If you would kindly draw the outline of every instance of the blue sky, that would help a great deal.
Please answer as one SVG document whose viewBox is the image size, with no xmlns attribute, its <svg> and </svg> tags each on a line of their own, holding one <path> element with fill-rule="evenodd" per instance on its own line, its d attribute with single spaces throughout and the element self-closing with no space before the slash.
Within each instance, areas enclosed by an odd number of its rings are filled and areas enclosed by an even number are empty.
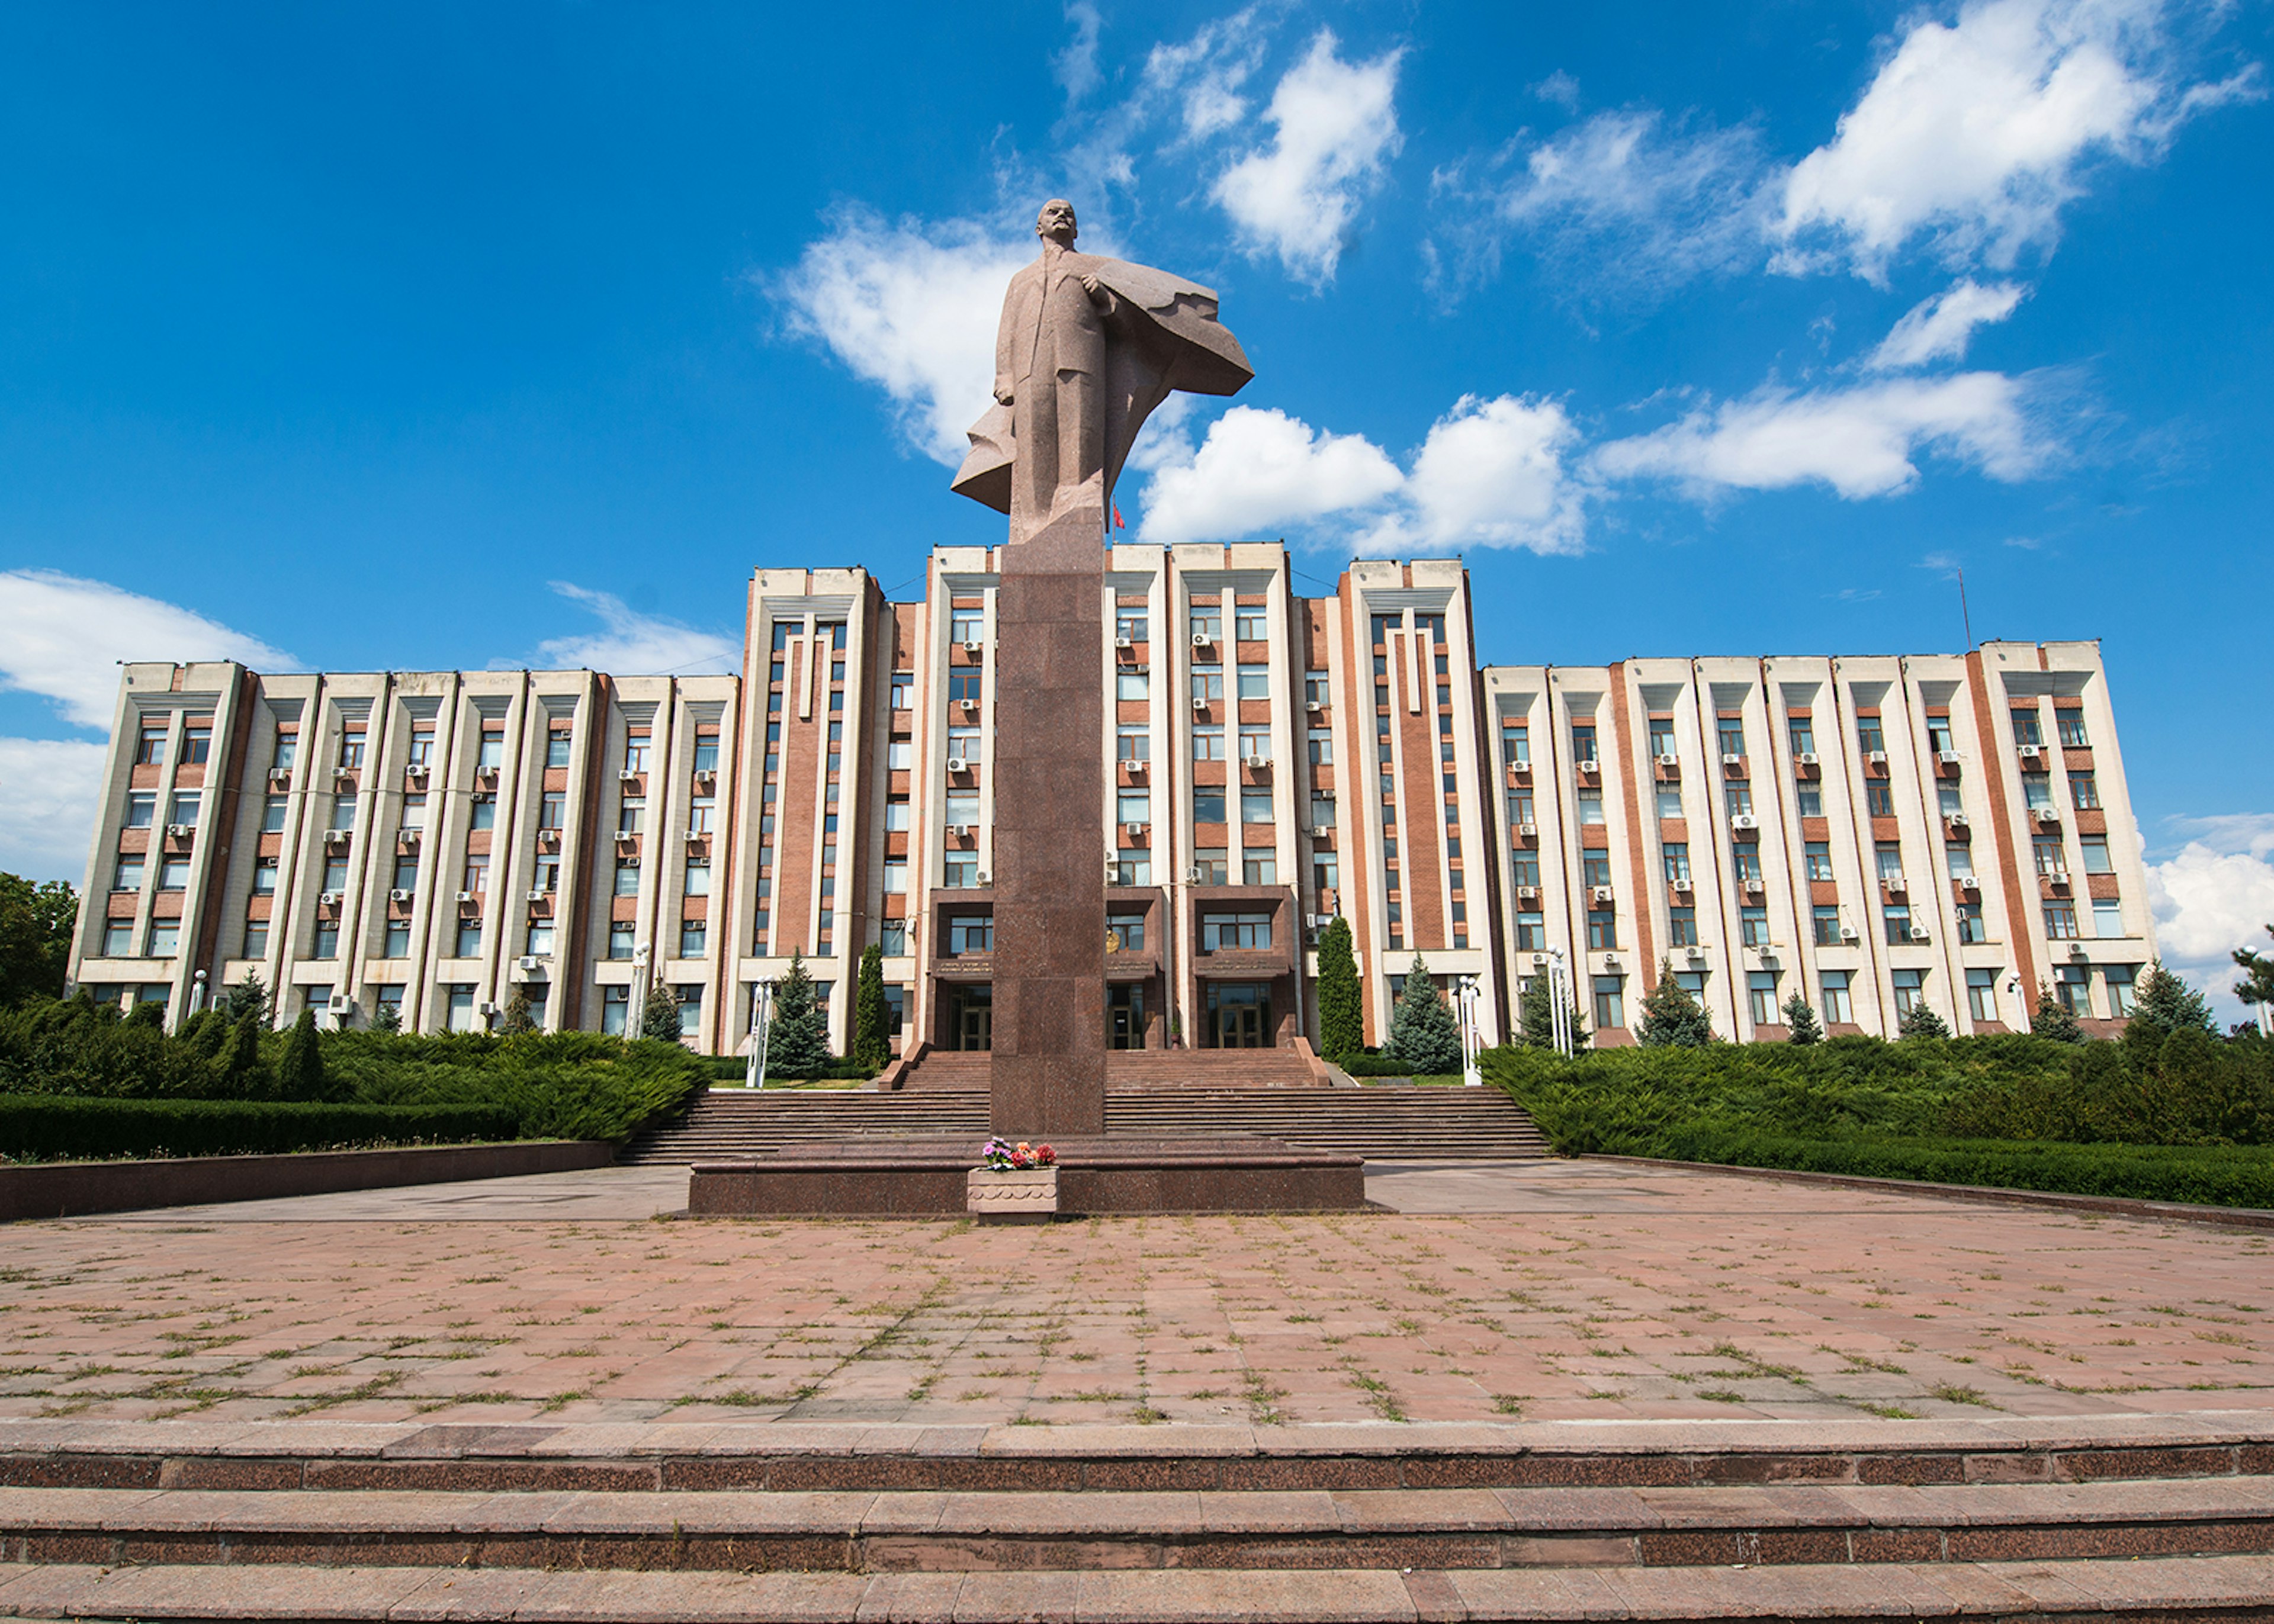
<svg viewBox="0 0 2274 1624">
<path fill-rule="evenodd" d="M 718 668 L 739 635 L 743 576 L 758 564 L 863 562 L 890 586 L 916 577 L 929 545 L 992 539 L 1001 521 L 945 490 L 961 428 L 983 402 L 995 305 L 1043 197 L 1070 196 L 1092 246 L 1213 284 L 1259 375 L 1240 396 L 1155 422 L 1119 495 L 1133 533 L 1151 539 L 1285 537 L 1316 585 L 1356 551 L 1466 557 L 1488 659 L 1594 663 L 1639 653 L 1935 650 L 1963 646 L 1954 571 L 1964 568 L 1976 636 L 2103 639 L 2171 957 L 2206 970 L 2274 915 L 2274 773 L 2263 687 L 2270 471 L 2274 9 L 2118 0 L 1997 0 L 1993 4 L 1153 5 L 1077 2 L 998 8 L 530 5 L 199 8 L 17 4 L 0 23 L 0 866 L 77 879 L 117 658 L 236 655 L 275 666 Z"/>
</svg>

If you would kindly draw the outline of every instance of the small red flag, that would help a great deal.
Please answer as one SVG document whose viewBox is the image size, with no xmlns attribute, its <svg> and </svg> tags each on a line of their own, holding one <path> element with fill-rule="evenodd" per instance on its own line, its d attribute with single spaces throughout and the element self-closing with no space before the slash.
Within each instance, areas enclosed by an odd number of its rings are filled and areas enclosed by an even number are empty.
<svg viewBox="0 0 2274 1624">
<path fill-rule="evenodd" d="M 1117 504 L 1112 507 L 1112 515 L 1113 522 L 1115 529 L 1126 529 L 1126 524 Z"/>
</svg>

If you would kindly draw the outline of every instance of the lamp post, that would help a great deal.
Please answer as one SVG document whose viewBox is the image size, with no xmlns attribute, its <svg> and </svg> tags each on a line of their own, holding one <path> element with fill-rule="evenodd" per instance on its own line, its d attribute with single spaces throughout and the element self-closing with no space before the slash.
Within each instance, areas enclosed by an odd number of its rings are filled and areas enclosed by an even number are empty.
<svg viewBox="0 0 2274 1624">
<path fill-rule="evenodd" d="M 1557 947 L 1549 949 L 1548 990 L 1551 1010 L 1551 1028 L 1555 1047 L 1561 1055 L 1568 1058 L 1574 1053 L 1574 1037 L 1570 1016 L 1572 998 L 1570 980 L 1563 950 Z"/>
<path fill-rule="evenodd" d="M 768 1049 L 774 1005 L 775 981 L 767 980 L 752 983 L 752 1019 L 745 1080 L 746 1087 L 762 1091 L 764 1084 Z"/>
<path fill-rule="evenodd" d="M 1475 976 L 1462 976 L 1457 983 L 1456 996 L 1458 1009 L 1463 1056 L 1463 1079 L 1465 1086 L 1474 1087 L 1483 1086 L 1478 1062 L 1480 1041 L 1478 1015 L 1481 989 Z"/>
<path fill-rule="evenodd" d="M 2022 993 L 2022 984 L 2018 974 L 2013 974 L 2008 977 L 2007 984 L 2007 989 L 2014 996 L 2016 1008 L 2020 1012 L 2021 1017 L 2015 1027 L 2016 1032 L 2028 1033 L 2031 1028 L 2031 1010 L 2026 999 Z"/>
</svg>

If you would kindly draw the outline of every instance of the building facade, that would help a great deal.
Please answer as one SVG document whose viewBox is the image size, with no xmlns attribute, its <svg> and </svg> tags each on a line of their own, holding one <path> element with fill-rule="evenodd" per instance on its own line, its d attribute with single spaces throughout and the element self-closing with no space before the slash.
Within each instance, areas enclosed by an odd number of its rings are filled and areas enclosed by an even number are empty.
<svg viewBox="0 0 2274 1624">
<path fill-rule="evenodd" d="M 1251 1047 L 1317 1037 L 1315 936 L 1337 914 L 1353 927 L 1372 1041 L 1415 954 L 1436 979 L 1474 978 L 1487 1041 L 1505 1035 L 1521 988 L 1561 951 L 1599 1043 L 1623 1042 L 1662 962 L 1698 994 L 1724 1037 L 1781 1038 L 1785 1000 L 1801 993 L 1832 1030 L 1887 1034 L 1918 1003 L 1962 1032 L 2023 1028 L 2042 982 L 2096 1029 L 2113 1029 L 2153 949 L 2144 876 L 2097 645 L 1992 643 L 1962 657 L 1638 658 L 1604 667 L 1478 666 L 1467 574 L 1457 561 L 1353 562 L 1329 597 L 1301 597 L 1283 546 L 1115 546 L 1105 588 L 1109 1039 L 1116 1047 Z M 634 1029 L 651 984 L 672 990 L 688 1041 L 715 1054 L 747 1047 L 756 990 L 802 954 L 846 1043 L 859 954 L 877 944 L 902 1044 L 983 1049 L 991 1032 L 995 548 L 935 551 L 922 600 L 890 602 L 862 569 L 757 571 L 739 676 L 639 677 L 579 671 L 266 675 L 230 664 L 126 666 L 72 965 L 75 982 L 120 1002 L 163 1001 L 174 1017 L 252 970 L 279 991 L 280 1012 L 362 1025 L 390 1008 L 408 1030 L 479 1029 L 519 992 L 547 1029 Z"/>
</svg>

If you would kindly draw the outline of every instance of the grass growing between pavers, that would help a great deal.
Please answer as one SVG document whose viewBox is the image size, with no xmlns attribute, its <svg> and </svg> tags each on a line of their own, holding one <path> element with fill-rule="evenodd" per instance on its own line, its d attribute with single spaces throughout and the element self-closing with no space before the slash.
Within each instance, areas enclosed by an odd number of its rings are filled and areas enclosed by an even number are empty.
<svg viewBox="0 0 2274 1624">
<path fill-rule="evenodd" d="M 1316 1423 L 1751 1415 L 1818 1418 L 2110 1411 L 2179 1403 L 2274 1406 L 2274 1306 L 2248 1287 L 2270 1277 L 2265 1236 L 2024 1210 L 1977 1210 L 1916 1199 L 1656 1175 L 1660 1210 L 1510 1214 L 1107 1218 L 1034 1229 L 978 1229 L 964 1222 L 222 1224 L 188 1233 L 92 1220 L 11 1227 L 22 1256 L 0 1301 L 0 1414 L 330 1418 L 880 1419 L 935 1423 Z"/>
</svg>

